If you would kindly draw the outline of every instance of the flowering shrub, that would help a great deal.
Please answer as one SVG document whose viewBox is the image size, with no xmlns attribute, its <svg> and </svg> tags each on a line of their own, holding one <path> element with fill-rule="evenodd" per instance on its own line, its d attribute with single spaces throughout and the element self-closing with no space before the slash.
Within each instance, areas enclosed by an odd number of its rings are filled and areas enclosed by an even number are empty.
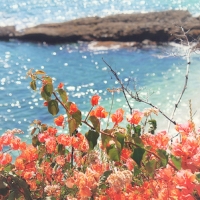
<svg viewBox="0 0 200 200">
<path fill-rule="evenodd" d="M 32 78 L 30 85 L 33 90 L 36 90 L 37 80 L 42 80 L 41 95 L 50 114 L 56 117 L 54 119 L 55 126 L 49 126 L 38 120 L 34 120 L 32 124 L 33 128 L 31 132 L 32 138 L 32 144 L 27 144 L 15 135 L 23 132 L 17 129 L 9 130 L 4 133 L 0 136 L 0 199 L 44 199 L 49 196 L 52 199 L 71 199 L 86 200 L 90 199 L 103 200 L 131 200 L 136 199 L 163 200 L 167 199 L 172 200 L 190 200 L 199 198 L 200 194 L 200 133 L 195 131 L 195 126 L 193 122 L 189 121 L 185 124 L 178 124 L 174 127 L 179 134 L 181 139 L 172 141 L 170 137 L 165 131 L 154 134 L 156 129 L 156 121 L 152 118 L 154 114 L 158 114 L 159 110 L 152 108 L 143 111 L 135 110 L 125 118 L 125 111 L 121 108 L 117 109 L 114 113 L 108 113 L 103 107 L 99 105 L 100 96 L 94 95 L 90 100 L 91 108 L 84 120 L 79 108 L 74 102 L 70 102 L 62 82 L 54 89 L 52 78 L 48 76 L 42 71 L 33 72 L 30 70 L 27 75 Z M 103 129 L 100 122 L 102 118 L 110 117 L 114 126 Z M 84 134 L 79 132 L 79 126 L 87 126 L 89 131 Z M 16 151 L 20 153 L 14 161 L 9 151 Z M 150 125 L 149 132 L 143 132 L 146 122 Z M 120 123 L 124 120 L 127 120 L 127 127 L 120 127 Z M 62 107 L 65 114 L 57 115 Z"/>
</svg>

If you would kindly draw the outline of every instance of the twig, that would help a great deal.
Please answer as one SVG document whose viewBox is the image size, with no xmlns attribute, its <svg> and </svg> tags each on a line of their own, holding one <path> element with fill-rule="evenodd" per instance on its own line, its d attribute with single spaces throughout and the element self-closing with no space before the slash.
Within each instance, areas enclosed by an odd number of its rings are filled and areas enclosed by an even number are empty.
<svg viewBox="0 0 200 200">
<path fill-rule="evenodd" d="M 109 121 L 111 113 L 113 107 L 114 97 L 114 91 L 112 94 L 112 101 L 109 113 L 107 122 L 106 129 L 109 125 Z"/>
<path fill-rule="evenodd" d="M 51 93 L 54 95 L 56 99 L 62 106 L 66 111 L 68 113 L 69 112 L 67 108 L 66 107 L 62 102 L 57 96 L 55 92 Z"/>
</svg>

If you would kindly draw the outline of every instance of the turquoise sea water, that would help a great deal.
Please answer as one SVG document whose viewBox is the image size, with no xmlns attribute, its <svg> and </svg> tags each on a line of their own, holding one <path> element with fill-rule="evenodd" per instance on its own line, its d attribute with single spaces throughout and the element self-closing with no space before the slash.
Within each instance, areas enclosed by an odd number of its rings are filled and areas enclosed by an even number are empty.
<svg viewBox="0 0 200 200">
<path fill-rule="evenodd" d="M 69 94 L 70 100 L 76 102 L 79 108 L 85 112 L 90 108 L 89 99 L 94 94 L 98 94 L 102 97 L 101 104 L 109 110 L 109 103 L 111 103 L 111 94 L 107 92 L 107 88 L 115 88 L 119 86 L 106 65 L 102 62 L 102 56 L 118 73 L 119 77 L 126 83 L 127 79 L 136 79 L 137 88 L 142 88 L 141 95 L 152 94 L 149 98 L 149 101 L 158 106 L 169 116 L 184 83 L 184 76 L 186 69 L 186 61 L 183 57 L 175 56 L 168 56 L 167 52 L 179 51 L 178 47 L 171 45 L 169 46 L 149 48 L 137 50 L 133 49 L 97 49 L 91 48 L 87 43 L 48 45 L 12 41 L 8 42 L 0 42 L 0 131 L 2 134 L 5 130 L 15 128 L 21 128 L 26 134 L 21 137 L 29 138 L 29 125 L 33 119 L 39 119 L 44 123 L 53 123 L 53 118 L 43 106 L 43 101 L 40 97 L 38 92 L 32 92 L 29 86 L 30 79 L 26 79 L 26 72 L 31 68 L 43 70 L 50 76 L 53 76 L 55 85 L 64 81 L 65 87 Z M 166 10 L 169 9 L 187 9 L 194 15 L 198 15 L 200 6 L 199 1 L 137 1 L 113 0 L 91 1 L 87 0 L 83 1 L 45 0 L 41 1 L 37 0 L 30 1 L 14 0 L 0 1 L 0 25 L 16 25 L 18 29 L 25 27 L 47 22 L 62 21 L 73 19 L 79 17 L 92 16 L 96 15 L 103 16 L 118 13 L 142 12 Z M 199 77 L 200 71 L 199 63 L 200 59 L 199 54 L 193 54 L 191 58 L 191 70 L 190 70 L 188 87 L 175 117 L 178 121 L 183 122 L 189 118 L 188 100 L 191 99 L 192 103 L 195 121 L 199 123 L 200 110 L 199 89 L 200 81 Z M 115 93 L 113 112 L 120 107 L 126 109 L 128 114 L 128 108 L 121 93 Z M 159 130 L 167 129 L 167 120 L 159 115 Z M 131 101 L 132 106 L 141 110 L 149 106 Z M 183 48 L 180 53 L 184 52 Z"/>
</svg>

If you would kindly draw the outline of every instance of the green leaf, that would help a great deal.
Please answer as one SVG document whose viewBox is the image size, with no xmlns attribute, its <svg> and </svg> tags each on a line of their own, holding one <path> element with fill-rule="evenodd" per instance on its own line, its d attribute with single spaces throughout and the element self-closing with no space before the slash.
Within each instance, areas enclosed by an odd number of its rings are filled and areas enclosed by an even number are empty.
<svg viewBox="0 0 200 200">
<path fill-rule="evenodd" d="M 70 105 L 73 103 L 69 101 L 65 103 L 66 108 L 69 110 L 70 109 Z"/>
<path fill-rule="evenodd" d="M 15 197 L 17 196 L 15 192 L 16 191 L 11 191 L 9 195 L 7 200 L 15 200 L 16 198 Z"/>
<path fill-rule="evenodd" d="M 147 122 L 150 124 L 149 132 L 152 134 L 154 134 L 156 129 L 157 129 L 157 124 L 156 120 L 152 119 Z"/>
<path fill-rule="evenodd" d="M 82 111 L 78 110 L 73 114 L 72 113 L 72 118 L 75 119 L 77 125 L 80 125 L 81 124 L 82 116 L 81 112 Z"/>
<path fill-rule="evenodd" d="M 132 152 L 131 158 L 136 162 L 139 167 L 141 167 L 141 161 L 145 152 L 146 151 L 142 148 L 139 147 L 135 148 L 133 154 Z"/>
<path fill-rule="evenodd" d="M 127 124 L 126 129 L 128 134 L 131 135 L 131 130 L 132 128 L 130 124 Z"/>
<path fill-rule="evenodd" d="M 45 129 L 46 131 L 48 127 L 47 124 L 41 124 L 41 132 L 45 131 Z"/>
<path fill-rule="evenodd" d="M 181 169 L 181 167 L 182 159 L 174 156 L 175 155 L 171 155 L 171 159 L 175 167 L 179 170 Z"/>
<path fill-rule="evenodd" d="M 85 135 L 85 136 L 88 141 L 90 150 L 93 150 L 96 145 L 97 145 L 97 141 L 99 137 L 99 133 L 95 131 L 91 130 L 89 130 Z"/>
<path fill-rule="evenodd" d="M 53 92 L 53 85 L 51 84 L 46 84 L 43 88 L 43 90 L 48 97 L 51 97 L 51 95 Z"/>
<path fill-rule="evenodd" d="M 100 132 L 100 123 L 99 119 L 95 116 L 90 116 L 89 119 L 91 122 L 94 128 L 97 132 Z"/>
<path fill-rule="evenodd" d="M 46 153 L 46 149 L 45 145 L 40 145 L 39 147 L 38 156 L 38 160 L 42 162 L 43 161 L 43 157 L 44 157 Z M 39 166 L 41 164 L 39 161 Z"/>
<path fill-rule="evenodd" d="M 122 146 L 120 142 L 119 141 L 115 141 L 115 143 L 119 153 L 120 156 L 121 154 Z"/>
<path fill-rule="evenodd" d="M 112 138 L 113 137 L 103 134 L 101 134 L 102 145 L 104 149 L 105 148 L 106 148 L 107 145 Z M 106 130 L 104 132 L 108 133 L 106 131 Z"/>
<path fill-rule="evenodd" d="M 167 165 L 168 161 L 168 156 L 166 151 L 161 149 L 158 149 L 157 152 L 159 157 L 160 157 L 162 165 L 163 166 L 165 167 Z"/>
<path fill-rule="evenodd" d="M 64 155 L 65 153 L 65 146 L 61 144 L 58 144 L 57 147 L 59 156 L 60 155 Z"/>
<path fill-rule="evenodd" d="M 119 161 L 120 159 L 120 155 L 119 151 L 116 147 L 115 145 L 110 145 L 110 146 L 106 148 L 107 152 L 107 153 L 109 157 L 112 161 Z"/>
<path fill-rule="evenodd" d="M 55 100 L 50 100 L 48 103 L 48 109 L 49 113 L 53 115 L 53 116 L 57 115 L 58 111 L 59 113 L 58 102 Z"/>
<path fill-rule="evenodd" d="M 39 139 L 38 141 L 38 136 L 36 135 L 32 137 L 32 144 L 35 148 L 36 147 L 40 145 Z"/>
<path fill-rule="evenodd" d="M 38 70 L 33 74 L 38 75 L 45 75 L 46 73 L 45 72 L 41 70 Z"/>
<path fill-rule="evenodd" d="M 135 143 L 136 144 L 141 147 L 144 147 L 144 145 L 140 137 L 136 136 L 133 136 L 133 139 Z"/>
<path fill-rule="evenodd" d="M 138 125 L 134 127 L 133 126 L 134 132 L 134 134 L 138 136 L 142 135 L 141 134 L 141 127 L 142 126 Z"/>
<path fill-rule="evenodd" d="M 42 79 L 46 81 L 46 83 L 51 84 L 52 84 L 52 78 L 48 76 L 46 76 Z"/>
<path fill-rule="evenodd" d="M 196 179 L 200 184 L 200 173 L 197 173 L 196 175 Z"/>
<path fill-rule="evenodd" d="M 63 103 L 66 103 L 68 99 L 68 97 L 66 91 L 62 89 L 58 89 L 58 93 L 59 93 Z"/>
<path fill-rule="evenodd" d="M 123 149 L 124 145 L 125 134 L 119 133 L 121 132 L 117 132 L 115 133 L 117 141 L 121 144 L 121 149 Z"/>
<path fill-rule="evenodd" d="M 141 172 L 141 171 L 137 165 L 135 165 L 134 168 L 134 176 L 136 176 L 140 174 Z"/>
<path fill-rule="evenodd" d="M 36 81 L 34 80 L 30 82 L 30 87 L 33 89 L 31 90 L 36 90 Z"/>
<path fill-rule="evenodd" d="M 68 124 L 70 135 L 72 135 L 74 131 L 75 131 L 77 127 L 76 120 L 72 118 L 68 121 Z"/>
<path fill-rule="evenodd" d="M 44 100 L 49 102 L 51 99 L 44 91 L 41 91 L 41 96 Z"/>
<path fill-rule="evenodd" d="M 109 171 L 105 171 L 100 178 L 99 183 L 99 188 L 103 189 L 104 188 L 106 187 L 106 183 L 105 183 L 110 174 L 112 174 L 113 171 L 111 170 L 107 170 Z"/>
<path fill-rule="evenodd" d="M 5 166 L 3 170 L 6 172 L 10 172 L 13 168 L 15 168 L 13 164 L 9 164 Z"/>
<path fill-rule="evenodd" d="M 150 160 L 150 161 L 146 163 L 145 167 L 148 173 L 152 176 L 154 174 L 156 167 L 156 160 Z"/>
</svg>

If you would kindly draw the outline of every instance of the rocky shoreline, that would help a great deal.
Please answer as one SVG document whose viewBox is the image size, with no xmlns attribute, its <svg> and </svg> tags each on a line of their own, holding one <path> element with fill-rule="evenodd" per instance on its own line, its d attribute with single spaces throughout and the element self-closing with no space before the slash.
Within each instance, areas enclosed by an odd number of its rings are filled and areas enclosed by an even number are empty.
<svg viewBox="0 0 200 200">
<path fill-rule="evenodd" d="M 15 39 L 23 41 L 40 42 L 44 42 L 49 44 L 64 43 L 74 43 L 80 41 L 97 41 L 97 43 L 104 44 L 106 45 L 112 43 L 116 44 L 118 41 L 123 47 L 123 44 L 136 45 L 142 44 L 147 45 L 151 44 L 155 45 L 172 41 L 175 41 L 177 37 L 181 34 L 179 26 L 182 26 L 186 31 L 190 29 L 190 40 L 198 38 L 200 34 L 200 17 L 193 17 L 188 11 L 174 10 L 169 11 L 145 13 L 121 14 L 101 18 L 99 17 L 91 17 L 83 18 L 61 23 L 54 23 L 44 24 L 18 31 L 16 30 L 14 26 L 0 27 L 0 40 L 8 41 L 11 39 Z"/>
</svg>

